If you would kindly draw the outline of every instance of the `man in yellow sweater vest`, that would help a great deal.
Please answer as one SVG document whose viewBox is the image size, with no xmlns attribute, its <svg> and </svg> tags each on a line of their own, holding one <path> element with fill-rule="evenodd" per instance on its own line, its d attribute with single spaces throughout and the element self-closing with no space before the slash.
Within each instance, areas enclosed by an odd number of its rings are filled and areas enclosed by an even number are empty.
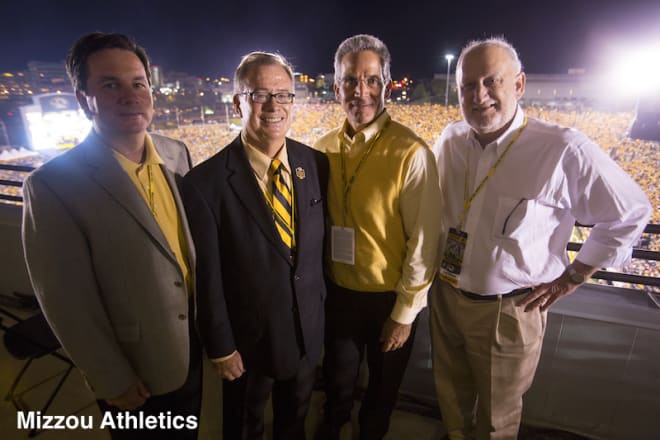
<svg viewBox="0 0 660 440">
<path fill-rule="evenodd" d="M 412 348 L 417 314 L 426 306 L 426 297 L 434 272 L 440 224 L 438 200 L 440 193 L 433 155 L 425 142 L 410 129 L 391 119 L 383 105 L 391 90 L 390 54 L 383 42 L 370 35 L 355 35 L 341 43 L 335 55 L 335 93 L 346 114 L 345 123 L 321 137 L 315 147 L 326 153 L 330 164 L 330 179 L 328 191 L 328 205 L 331 218 L 331 240 L 327 261 L 327 271 L 330 282 L 326 304 L 326 326 L 324 372 L 327 397 L 323 423 L 319 432 L 321 438 L 338 438 L 342 425 L 350 420 L 354 388 L 360 364 L 366 350 L 370 381 L 359 414 L 361 439 L 382 439 L 388 430 L 390 417 Z"/>
</svg>

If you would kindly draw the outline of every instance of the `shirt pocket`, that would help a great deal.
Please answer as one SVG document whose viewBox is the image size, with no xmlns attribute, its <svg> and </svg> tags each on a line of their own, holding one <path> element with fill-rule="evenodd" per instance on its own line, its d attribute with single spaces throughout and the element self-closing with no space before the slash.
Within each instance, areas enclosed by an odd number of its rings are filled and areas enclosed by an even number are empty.
<svg viewBox="0 0 660 440">
<path fill-rule="evenodd" d="M 537 202 L 532 199 L 503 196 L 498 198 L 497 207 L 491 228 L 491 235 L 496 251 L 497 264 L 505 277 L 522 286 L 527 286 L 531 284 L 533 274 L 538 272 L 538 261 L 534 260 L 534 251 L 537 222 Z"/>
<path fill-rule="evenodd" d="M 528 236 L 533 233 L 533 228 L 535 221 L 535 211 L 536 201 L 523 198 L 517 198 L 504 196 L 499 198 L 496 211 L 492 227 L 492 236 L 496 239 L 502 239 L 523 240 Z"/>
</svg>

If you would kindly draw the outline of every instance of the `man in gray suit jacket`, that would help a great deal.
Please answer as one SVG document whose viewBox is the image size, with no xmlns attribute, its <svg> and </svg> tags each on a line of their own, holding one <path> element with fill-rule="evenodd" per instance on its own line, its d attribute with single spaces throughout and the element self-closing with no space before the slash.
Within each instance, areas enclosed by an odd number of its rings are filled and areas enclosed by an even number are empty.
<svg viewBox="0 0 660 440">
<path fill-rule="evenodd" d="M 143 49 L 125 35 L 94 33 L 82 37 L 74 44 L 67 59 L 67 69 L 81 107 L 93 122 L 93 130 L 80 145 L 47 163 L 28 177 L 24 184 L 23 240 L 27 265 L 32 284 L 43 311 L 54 332 L 93 390 L 103 411 L 150 415 L 164 415 L 157 427 L 171 429 L 141 430 L 140 423 L 111 429 L 113 438 L 196 438 L 201 397 L 201 350 L 192 324 L 194 311 L 193 303 L 195 254 L 178 189 L 179 181 L 192 165 L 184 143 L 145 132 L 153 116 L 149 61 Z"/>
</svg>

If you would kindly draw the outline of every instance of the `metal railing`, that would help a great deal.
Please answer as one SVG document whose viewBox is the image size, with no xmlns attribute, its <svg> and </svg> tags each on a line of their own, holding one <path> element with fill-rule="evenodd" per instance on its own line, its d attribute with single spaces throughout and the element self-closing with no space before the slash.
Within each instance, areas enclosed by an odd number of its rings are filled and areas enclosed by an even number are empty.
<svg viewBox="0 0 660 440">
<path fill-rule="evenodd" d="M 660 277 L 654 277 L 610 271 L 598 270 L 591 278 L 612 282 L 621 282 L 636 285 L 640 285 L 656 287 L 660 287 Z M 660 261 L 660 252 L 656 251 L 641 249 L 634 249 L 632 256 L 635 259 L 640 259 L 650 261 Z M 0 170 L 14 171 L 28 173 L 34 170 L 34 167 L 21 165 L 0 164 Z M 656 224 L 648 224 L 643 233 L 658 235 L 660 234 L 660 225 Z M 22 181 L 0 179 L 0 185 L 22 188 Z M 22 197 L 0 193 L 0 201 L 5 200 L 13 202 L 22 202 Z M 582 243 L 570 242 L 567 247 L 568 251 L 578 251 L 582 248 Z M 586 225 L 576 224 L 576 226 L 589 228 L 592 226 Z"/>
<path fill-rule="evenodd" d="M 31 166 L 18 165 L 4 164 L 0 164 L 0 170 L 21 172 L 28 173 L 32 172 L 35 168 Z M 17 196 L 8 194 L 0 193 L 0 201 L 5 200 L 13 202 L 22 202 L 23 200 L 21 196 Z M 22 187 L 22 181 L 9 180 L 5 179 L 0 179 L 0 185 L 4 186 L 8 186 L 20 188 Z"/>
<path fill-rule="evenodd" d="M 591 278 L 607 281 L 623 282 L 635 285 L 642 285 L 656 287 L 660 287 L 660 277 L 655 277 L 617 272 L 613 271 L 607 271 L 599 270 L 593 274 Z M 632 258 L 650 261 L 660 261 L 660 251 L 655 251 L 635 248 L 633 249 Z M 660 235 L 660 225 L 656 224 L 648 224 L 643 232 L 646 234 Z M 569 242 L 566 250 L 577 252 L 582 248 L 582 243 Z M 591 225 L 584 225 L 578 224 L 579 227 L 591 228 Z"/>
</svg>

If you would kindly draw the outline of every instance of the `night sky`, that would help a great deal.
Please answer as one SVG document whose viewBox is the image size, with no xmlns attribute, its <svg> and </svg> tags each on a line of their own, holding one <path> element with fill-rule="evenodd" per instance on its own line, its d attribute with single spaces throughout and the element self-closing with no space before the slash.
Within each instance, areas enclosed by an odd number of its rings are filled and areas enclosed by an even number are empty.
<svg viewBox="0 0 660 440">
<path fill-rule="evenodd" d="M 199 75 L 231 75 L 242 54 L 255 50 L 278 51 L 288 58 L 298 71 L 310 74 L 332 71 L 332 57 L 339 42 L 346 37 L 358 33 L 371 33 L 383 39 L 393 54 L 393 77 L 427 78 L 446 69 L 445 53 L 457 53 L 468 40 L 493 35 L 503 35 L 518 48 L 526 71 L 530 73 L 565 73 L 570 67 L 581 67 L 594 72 L 607 64 L 609 51 L 614 47 L 631 47 L 654 40 L 660 43 L 660 0 L 632 0 L 464 1 L 366 1 L 280 1 L 108 0 L 104 2 L 68 0 L 0 0 L 2 23 L 0 27 L 0 72 L 24 70 L 28 61 L 61 61 L 74 40 L 84 33 L 95 31 L 128 33 L 147 49 L 154 63 L 165 71 L 172 70 Z"/>
</svg>

